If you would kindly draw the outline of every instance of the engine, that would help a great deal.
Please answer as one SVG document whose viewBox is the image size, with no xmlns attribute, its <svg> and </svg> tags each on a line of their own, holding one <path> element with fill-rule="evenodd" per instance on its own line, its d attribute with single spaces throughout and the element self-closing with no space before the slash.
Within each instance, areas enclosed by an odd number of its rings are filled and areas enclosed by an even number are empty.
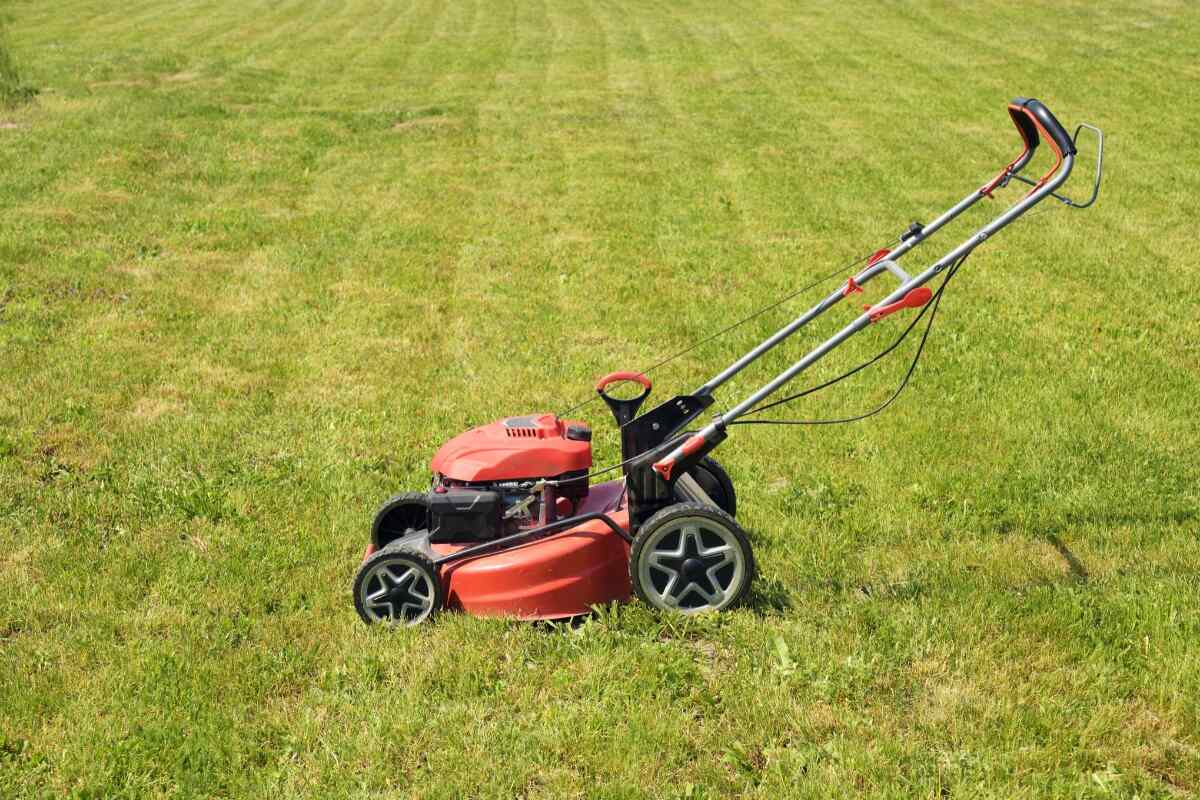
<svg viewBox="0 0 1200 800">
<path fill-rule="evenodd" d="M 378 547 L 405 531 L 428 529 L 432 542 L 472 543 L 486 541 L 573 515 L 588 494 L 588 472 L 592 465 L 591 430 L 585 423 L 562 420 L 552 413 L 508 418 L 464 432 L 445 443 L 435 455 L 431 465 L 434 475 L 431 491 L 425 496 L 404 495 L 395 506 L 385 506 L 377 517 L 372 535 Z M 544 480 L 556 481 L 553 486 L 540 486 Z"/>
</svg>

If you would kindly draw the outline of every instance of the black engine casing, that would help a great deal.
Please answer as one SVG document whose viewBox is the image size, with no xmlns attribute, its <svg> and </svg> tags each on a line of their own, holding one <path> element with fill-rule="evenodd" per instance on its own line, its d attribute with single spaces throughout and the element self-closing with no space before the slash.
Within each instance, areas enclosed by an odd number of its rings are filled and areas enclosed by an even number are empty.
<svg viewBox="0 0 1200 800">
<path fill-rule="evenodd" d="M 503 529 L 503 499 L 499 492 L 470 490 L 464 491 L 449 490 L 445 492 L 432 492 L 429 496 L 430 536 L 433 541 L 461 542 L 466 541 L 486 541 L 499 537 Z"/>
</svg>

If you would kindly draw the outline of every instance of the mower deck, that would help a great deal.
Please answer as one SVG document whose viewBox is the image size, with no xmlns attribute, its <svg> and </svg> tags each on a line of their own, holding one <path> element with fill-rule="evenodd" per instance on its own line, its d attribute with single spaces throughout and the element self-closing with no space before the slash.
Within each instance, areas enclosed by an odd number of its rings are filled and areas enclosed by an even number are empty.
<svg viewBox="0 0 1200 800">
<path fill-rule="evenodd" d="M 446 587 L 446 607 L 482 616 L 505 616 L 531 620 L 561 619 L 588 613 L 592 606 L 630 599 L 629 544 L 600 520 L 591 520 L 564 531 L 502 550 L 442 565 L 438 572 Z M 576 513 L 604 513 L 628 531 L 628 514 L 625 502 L 623 479 L 594 485 Z M 432 544 L 433 549 L 440 557 L 465 549 L 458 544 Z"/>
</svg>

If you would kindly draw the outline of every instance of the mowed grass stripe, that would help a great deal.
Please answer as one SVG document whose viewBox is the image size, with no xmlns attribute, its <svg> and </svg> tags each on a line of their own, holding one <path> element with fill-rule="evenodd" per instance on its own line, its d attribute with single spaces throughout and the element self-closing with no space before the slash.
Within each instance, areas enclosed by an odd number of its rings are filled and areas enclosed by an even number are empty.
<svg viewBox="0 0 1200 800">
<path fill-rule="evenodd" d="M 43 6 L 11 2 L 10 41 L 24 80 L 43 89 L 35 105 L 0 112 L 0 653 L 0 796 L 405 796 L 424 797 L 1189 796 L 1200 781 L 1195 458 L 1196 320 L 1186 293 L 1194 271 L 1195 153 L 1179 135 L 1190 122 L 1189 47 L 1200 21 L 1187 4 L 936 7 L 780 4 L 236 3 Z M 466 425 L 584 399 L 597 374 L 646 364 L 934 214 L 983 179 L 1018 146 L 1002 104 L 1017 92 L 1039 93 L 1068 124 L 1088 118 L 1109 133 L 1109 165 L 1102 202 L 1086 213 L 1057 208 L 1014 226 L 978 252 L 952 286 L 910 392 L 890 413 L 858 426 L 825 430 L 739 430 L 718 455 L 734 475 L 762 573 L 748 609 L 684 622 L 628 605 L 571 630 L 453 616 L 412 634 L 364 629 L 349 608 L 348 587 L 374 504 L 393 491 L 424 486 L 431 451 Z M 686 390 L 804 306 L 808 297 L 656 372 L 657 397 Z M 793 410 L 804 417 L 854 412 L 886 396 L 907 366 L 901 357 Z M 853 315 L 843 308 L 721 394 L 727 402 Z M 815 381 L 868 356 L 897 329 L 885 325 L 812 372 Z M 616 436 L 596 403 L 578 413 L 595 425 L 598 464 L 616 458 Z M 915 268 L 1001 205 L 999 199 L 909 261 Z M 1092 164 L 1084 155 L 1071 194 L 1083 194 Z"/>
</svg>

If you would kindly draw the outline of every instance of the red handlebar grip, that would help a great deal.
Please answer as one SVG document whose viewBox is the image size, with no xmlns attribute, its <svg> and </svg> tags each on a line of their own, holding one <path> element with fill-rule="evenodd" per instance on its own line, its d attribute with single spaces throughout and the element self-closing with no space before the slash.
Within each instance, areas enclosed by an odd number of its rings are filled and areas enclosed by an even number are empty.
<svg viewBox="0 0 1200 800">
<path fill-rule="evenodd" d="M 639 383 L 648 391 L 652 388 L 650 380 L 643 373 L 628 371 L 618 371 L 609 374 L 601 378 L 596 385 L 596 391 L 602 392 L 604 388 L 613 383 L 623 381 L 631 381 Z"/>
<path fill-rule="evenodd" d="M 664 458 L 652 465 L 652 469 L 656 472 L 665 480 L 669 481 L 679 459 L 691 456 L 697 452 L 707 443 L 703 434 L 697 433 L 688 438 L 682 445 L 674 450 Z"/>
<path fill-rule="evenodd" d="M 702 434 L 698 433 L 688 438 L 678 451 L 683 456 L 690 456 L 697 452 L 706 444 L 706 440 Z"/>
</svg>

